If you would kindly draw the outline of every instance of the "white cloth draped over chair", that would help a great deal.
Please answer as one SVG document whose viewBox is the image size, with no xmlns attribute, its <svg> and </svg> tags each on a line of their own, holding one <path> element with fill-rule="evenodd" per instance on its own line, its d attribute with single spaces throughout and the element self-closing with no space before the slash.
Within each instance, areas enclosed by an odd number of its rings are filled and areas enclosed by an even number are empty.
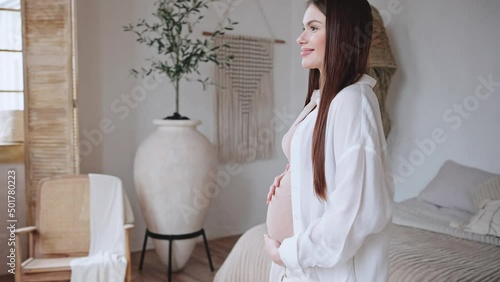
<svg viewBox="0 0 500 282">
<path fill-rule="evenodd" d="M 125 256 L 125 231 L 123 227 L 124 223 L 133 221 L 133 216 L 128 199 L 122 188 L 122 184 L 120 179 L 113 176 L 98 174 L 89 174 L 90 188 L 90 232 L 91 234 L 89 256 L 72 260 L 70 263 L 72 272 L 71 279 L 72 282 L 86 282 L 90 281 L 99 282 L 121 282 L 125 279 L 127 264 L 127 260 Z"/>
</svg>

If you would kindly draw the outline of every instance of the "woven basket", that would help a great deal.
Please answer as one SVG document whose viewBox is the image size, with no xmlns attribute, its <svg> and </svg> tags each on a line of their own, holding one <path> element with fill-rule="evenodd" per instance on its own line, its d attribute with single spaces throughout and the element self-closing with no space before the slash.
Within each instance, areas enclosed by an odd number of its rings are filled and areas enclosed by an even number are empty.
<svg viewBox="0 0 500 282">
<path fill-rule="evenodd" d="M 389 88 L 392 77 L 396 70 L 396 64 L 391 49 L 388 37 L 380 14 L 376 8 L 372 6 L 373 26 L 372 40 L 370 49 L 370 53 L 368 65 L 368 73 L 378 81 L 374 88 L 374 91 L 379 101 L 381 115 L 385 136 L 387 138 L 391 129 L 391 120 L 385 108 L 385 101 L 386 101 Z"/>
</svg>

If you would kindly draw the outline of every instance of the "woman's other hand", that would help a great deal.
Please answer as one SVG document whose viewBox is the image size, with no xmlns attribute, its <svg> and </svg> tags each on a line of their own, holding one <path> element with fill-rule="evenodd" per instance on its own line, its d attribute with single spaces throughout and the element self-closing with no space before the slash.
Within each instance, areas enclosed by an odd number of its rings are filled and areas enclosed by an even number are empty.
<svg viewBox="0 0 500 282">
<path fill-rule="evenodd" d="M 269 204 L 270 200 L 271 202 L 272 197 L 275 193 L 275 189 L 280 186 L 280 182 L 289 168 L 289 164 L 287 164 L 285 171 L 281 174 L 279 176 L 275 177 L 273 184 L 270 187 L 269 194 L 268 192 L 266 204 Z"/>
<path fill-rule="evenodd" d="M 282 266 L 284 266 L 284 264 L 280 257 L 279 252 L 278 250 L 280 246 L 280 242 L 274 239 L 270 238 L 268 234 L 264 234 L 265 246 L 266 253 L 269 258 L 276 264 Z"/>
</svg>

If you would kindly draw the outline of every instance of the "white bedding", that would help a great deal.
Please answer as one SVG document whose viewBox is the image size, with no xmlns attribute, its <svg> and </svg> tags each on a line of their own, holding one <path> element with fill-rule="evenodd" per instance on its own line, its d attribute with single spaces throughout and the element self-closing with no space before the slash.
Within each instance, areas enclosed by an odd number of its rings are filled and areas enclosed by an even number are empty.
<svg viewBox="0 0 500 282">
<path fill-rule="evenodd" d="M 469 224 L 465 226 L 465 230 L 481 234 L 488 234 L 494 236 L 500 237 L 500 200 L 492 201 L 488 199 L 483 202 L 480 210 L 473 218 Z"/>
<path fill-rule="evenodd" d="M 473 215 L 469 213 L 452 209 L 445 208 L 441 208 L 432 204 L 421 201 L 415 198 L 414 198 L 398 203 L 394 205 L 393 223 L 398 225 L 418 228 L 439 233 L 445 234 L 464 239 L 500 246 L 500 237 L 485 235 L 469 232 L 464 230 L 463 227 L 469 223 Z"/>
</svg>

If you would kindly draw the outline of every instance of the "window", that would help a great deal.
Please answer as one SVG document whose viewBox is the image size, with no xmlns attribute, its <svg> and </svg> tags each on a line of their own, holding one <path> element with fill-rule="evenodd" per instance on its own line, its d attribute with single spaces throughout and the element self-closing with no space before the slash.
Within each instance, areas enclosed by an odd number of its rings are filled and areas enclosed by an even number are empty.
<svg viewBox="0 0 500 282">
<path fill-rule="evenodd" d="M 0 144 L 23 142 L 23 114 L 24 106 L 23 83 L 22 29 L 21 12 L 21 5 L 20 0 L 0 0 Z"/>
</svg>

